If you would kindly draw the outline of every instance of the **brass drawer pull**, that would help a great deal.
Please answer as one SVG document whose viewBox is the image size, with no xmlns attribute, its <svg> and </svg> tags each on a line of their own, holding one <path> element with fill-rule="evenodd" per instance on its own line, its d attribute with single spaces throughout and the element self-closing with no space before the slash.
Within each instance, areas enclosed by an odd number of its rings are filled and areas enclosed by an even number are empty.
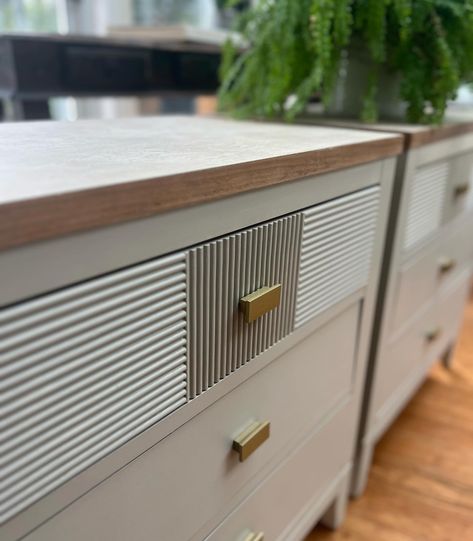
<svg viewBox="0 0 473 541">
<path fill-rule="evenodd" d="M 439 262 L 439 271 L 442 275 L 450 271 L 456 266 L 456 262 L 454 259 L 450 258 L 441 258 Z"/>
<path fill-rule="evenodd" d="M 457 198 L 458 198 L 464 195 L 469 191 L 470 187 L 469 183 L 465 183 L 455 187 L 454 192 L 454 197 Z"/>
<path fill-rule="evenodd" d="M 441 329 L 440 328 L 436 328 L 428 331 L 425 335 L 426 340 L 429 344 L 430 343 L 434 341 L 439 337 L 441 333 Z"/>
<path fill-rule="evenodd" d="M 248 458 L 252 453 L 268 439 L 270 435 L 270 422 L 266 421 L 267 422 L 254 422 L 234 439 L 232 447 L 239 455 L 240 462 L 242 462 Z"/>
<path fill-rule="evenodd" d="M 279 306 L 281 295 L 281 285 L 279 284 L 269 287 L 265 286 L 246 296 L 240 299 L 240 309 L 244 315 L 245 322 L 250 323 L 268 312 Z"/>
<path fill-rule="evenodd" d="M 262 532 L 258 532 L 260 533 L 250 533 L 245 537 L 241 540 L 244 541 L 264 541 L 264 533 Z"/>
</svg>

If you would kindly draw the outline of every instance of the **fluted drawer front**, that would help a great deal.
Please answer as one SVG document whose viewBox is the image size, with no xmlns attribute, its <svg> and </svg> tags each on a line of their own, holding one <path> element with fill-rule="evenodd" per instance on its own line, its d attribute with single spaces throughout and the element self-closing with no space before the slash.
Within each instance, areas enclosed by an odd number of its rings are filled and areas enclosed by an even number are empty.
<svg viewBox="0 0 473 541">
<path fill-rule="evenodd" d="M 440 162 L 435 164 L 430 164 L 419 168 L 415 174 L 410 190 L 407 214 L 407 220 L 404 239 L 404 251 L 407 252 L 438 229 L 441 225 L 443 212 L 445 201 L 445 195 L 449 173 L 449 162 Z"/>
<path fill-rule="evenodd" d="M 316 206 L 303 212 L 303 226 L 302 247 L 297 298 L 296 327 L 300 326 L 363 286 L 367 285 L 371 261 L 379 206 L 380 190 L 379 186 L 373 186 Z"/>
<path fill-rule="evenodd" d="M 186 254 L 180 253 L 84 282 L 2 310 L 0 314 L 1 400 L 0 473 L 0 516 L 3 521 L 18 512 L 186 402 L 187 398 L 186 354 Z"/>
<path fill-rule="evenodd" d="M 222 238 L 190 250 L 189 255 L 189 354 L 190 398 L 197 396 L 267 349 L 293 330 L 295 302 L 302 219 L 301 214 L 293 215 Z M 246 323 L 239 309 L 239 299 L 264 286 L 272 286 L 276 284 L 282 285 L 280 306 L 250 323 Z"/>
</svg>

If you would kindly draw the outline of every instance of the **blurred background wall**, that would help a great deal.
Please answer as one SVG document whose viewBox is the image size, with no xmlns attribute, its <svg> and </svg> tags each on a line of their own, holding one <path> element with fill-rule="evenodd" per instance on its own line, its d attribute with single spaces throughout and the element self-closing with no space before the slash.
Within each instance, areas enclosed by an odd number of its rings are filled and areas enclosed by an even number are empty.
<svg viewBox="0 0 473 541">
<path fill-rule="evenodd" d="M 218 0 L 0 0 L 0 33 L 23 32 L 108 36 L 113 27 L 147 27 L 183 24 L 206 30 L 227 27 L 231 22 L 231 11 L 223 7 L 226 2 Z M 143 114 L 155 114 L 160 111 L 169 112 L 192 112 L 200 107 L 205 112 L 214 109 L 214 100 L 207 97 L 198 98 L 194 101 L 178 96 L 169 96 L 164 100 L 156 97 L 138 98 L 131 97 L 119 98 L 50 98 L 51 118 L 73 120 L 77 118 L 112 118 L 118 116 L 131 116 Z"/>
</svg>

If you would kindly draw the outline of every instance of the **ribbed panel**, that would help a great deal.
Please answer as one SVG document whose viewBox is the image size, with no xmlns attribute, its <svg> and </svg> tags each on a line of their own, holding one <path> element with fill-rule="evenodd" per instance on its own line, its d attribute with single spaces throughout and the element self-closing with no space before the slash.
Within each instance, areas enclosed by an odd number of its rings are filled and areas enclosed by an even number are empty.
<svg viewBox="0 0 473 541">
<path fill-rule="evenodd" d="M 1 522 L 18 512 L 186 402 L 187 398 L 186 351 L 186 255 L 182 253 L 133 267 L 49 294 L 0 311 L 1 404 L 0 461 L 0 516 Z"/>
<path fill-rule="evenodd" d="M 191 250 L 189 254 L 190 299 L 189 312 L 189 355 L 190 399 L 195 397 L 257 356 L 293 330 L 295 302 L 302 219 L 301 215 L 294 215 L 217 240 Z M 282 283 L 282 293 L 280 306 L 249 324 L 245 323 L 239 309 L 240 298 L 264 286 L 271 286 L 278 283 Z"/>
<path fill-rule="evenodd" d="M 301 325 L 363 286 L 367 283 L 370 268 L 379 204 L 380 187 L 376 186 L 324 203 L 303 212 L 304 220 L 296 315 L 296 327 Z"/>
<path fill-rule="evenodd" d="M 404 250 L 407 251 L 432 233 L 437 230 L 441 223 L 445 192 L 449 173 L 449 162 L 442 162 L 434 165 L 430 165 L 419 168 L 414 177 L 408 207 L 407 222 L 404 243 Z"/>
</svg>

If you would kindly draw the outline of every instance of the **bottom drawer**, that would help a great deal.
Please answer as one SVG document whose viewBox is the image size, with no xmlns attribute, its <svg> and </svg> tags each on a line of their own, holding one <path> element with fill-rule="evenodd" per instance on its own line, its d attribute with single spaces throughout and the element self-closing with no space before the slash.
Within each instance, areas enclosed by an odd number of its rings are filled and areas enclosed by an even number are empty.
<svg viewBox="0 0 473 541">
<path fill-rule="evenodd" d="M 334 497 L 335 493 L 347 478 L 349 473 L 349 465 L 347 461 L 347 450 L 353 447 L 352 416 L 350 410 L 353 406 L 347 400 L 335 414 L 325 421 L 324 425 L 307 439 L 304 444 L 292 453 L 281 466 L 227 517 L 205 541 L 239 541 L 246 540 L 252 532 L 263 534 L 264 541 L 299 541 L 317 523 Z"/>
<path fill-rule="evenodd" d="M 373 410 L 380 421 L 384 418 L 403 401 L 411 386 L 410 383 L 418 380 L 420 372 L 426 372 L 433 361 L 439 358 L 448 346 L 455 341 L 466 300 L 469 281 L 469 270 L 466 269 L 438 295 L 416 319 L 401 336 L 397 337 L 379 353 L 376 369 L 376 377 L 373 393 Z"/>
</svg>

